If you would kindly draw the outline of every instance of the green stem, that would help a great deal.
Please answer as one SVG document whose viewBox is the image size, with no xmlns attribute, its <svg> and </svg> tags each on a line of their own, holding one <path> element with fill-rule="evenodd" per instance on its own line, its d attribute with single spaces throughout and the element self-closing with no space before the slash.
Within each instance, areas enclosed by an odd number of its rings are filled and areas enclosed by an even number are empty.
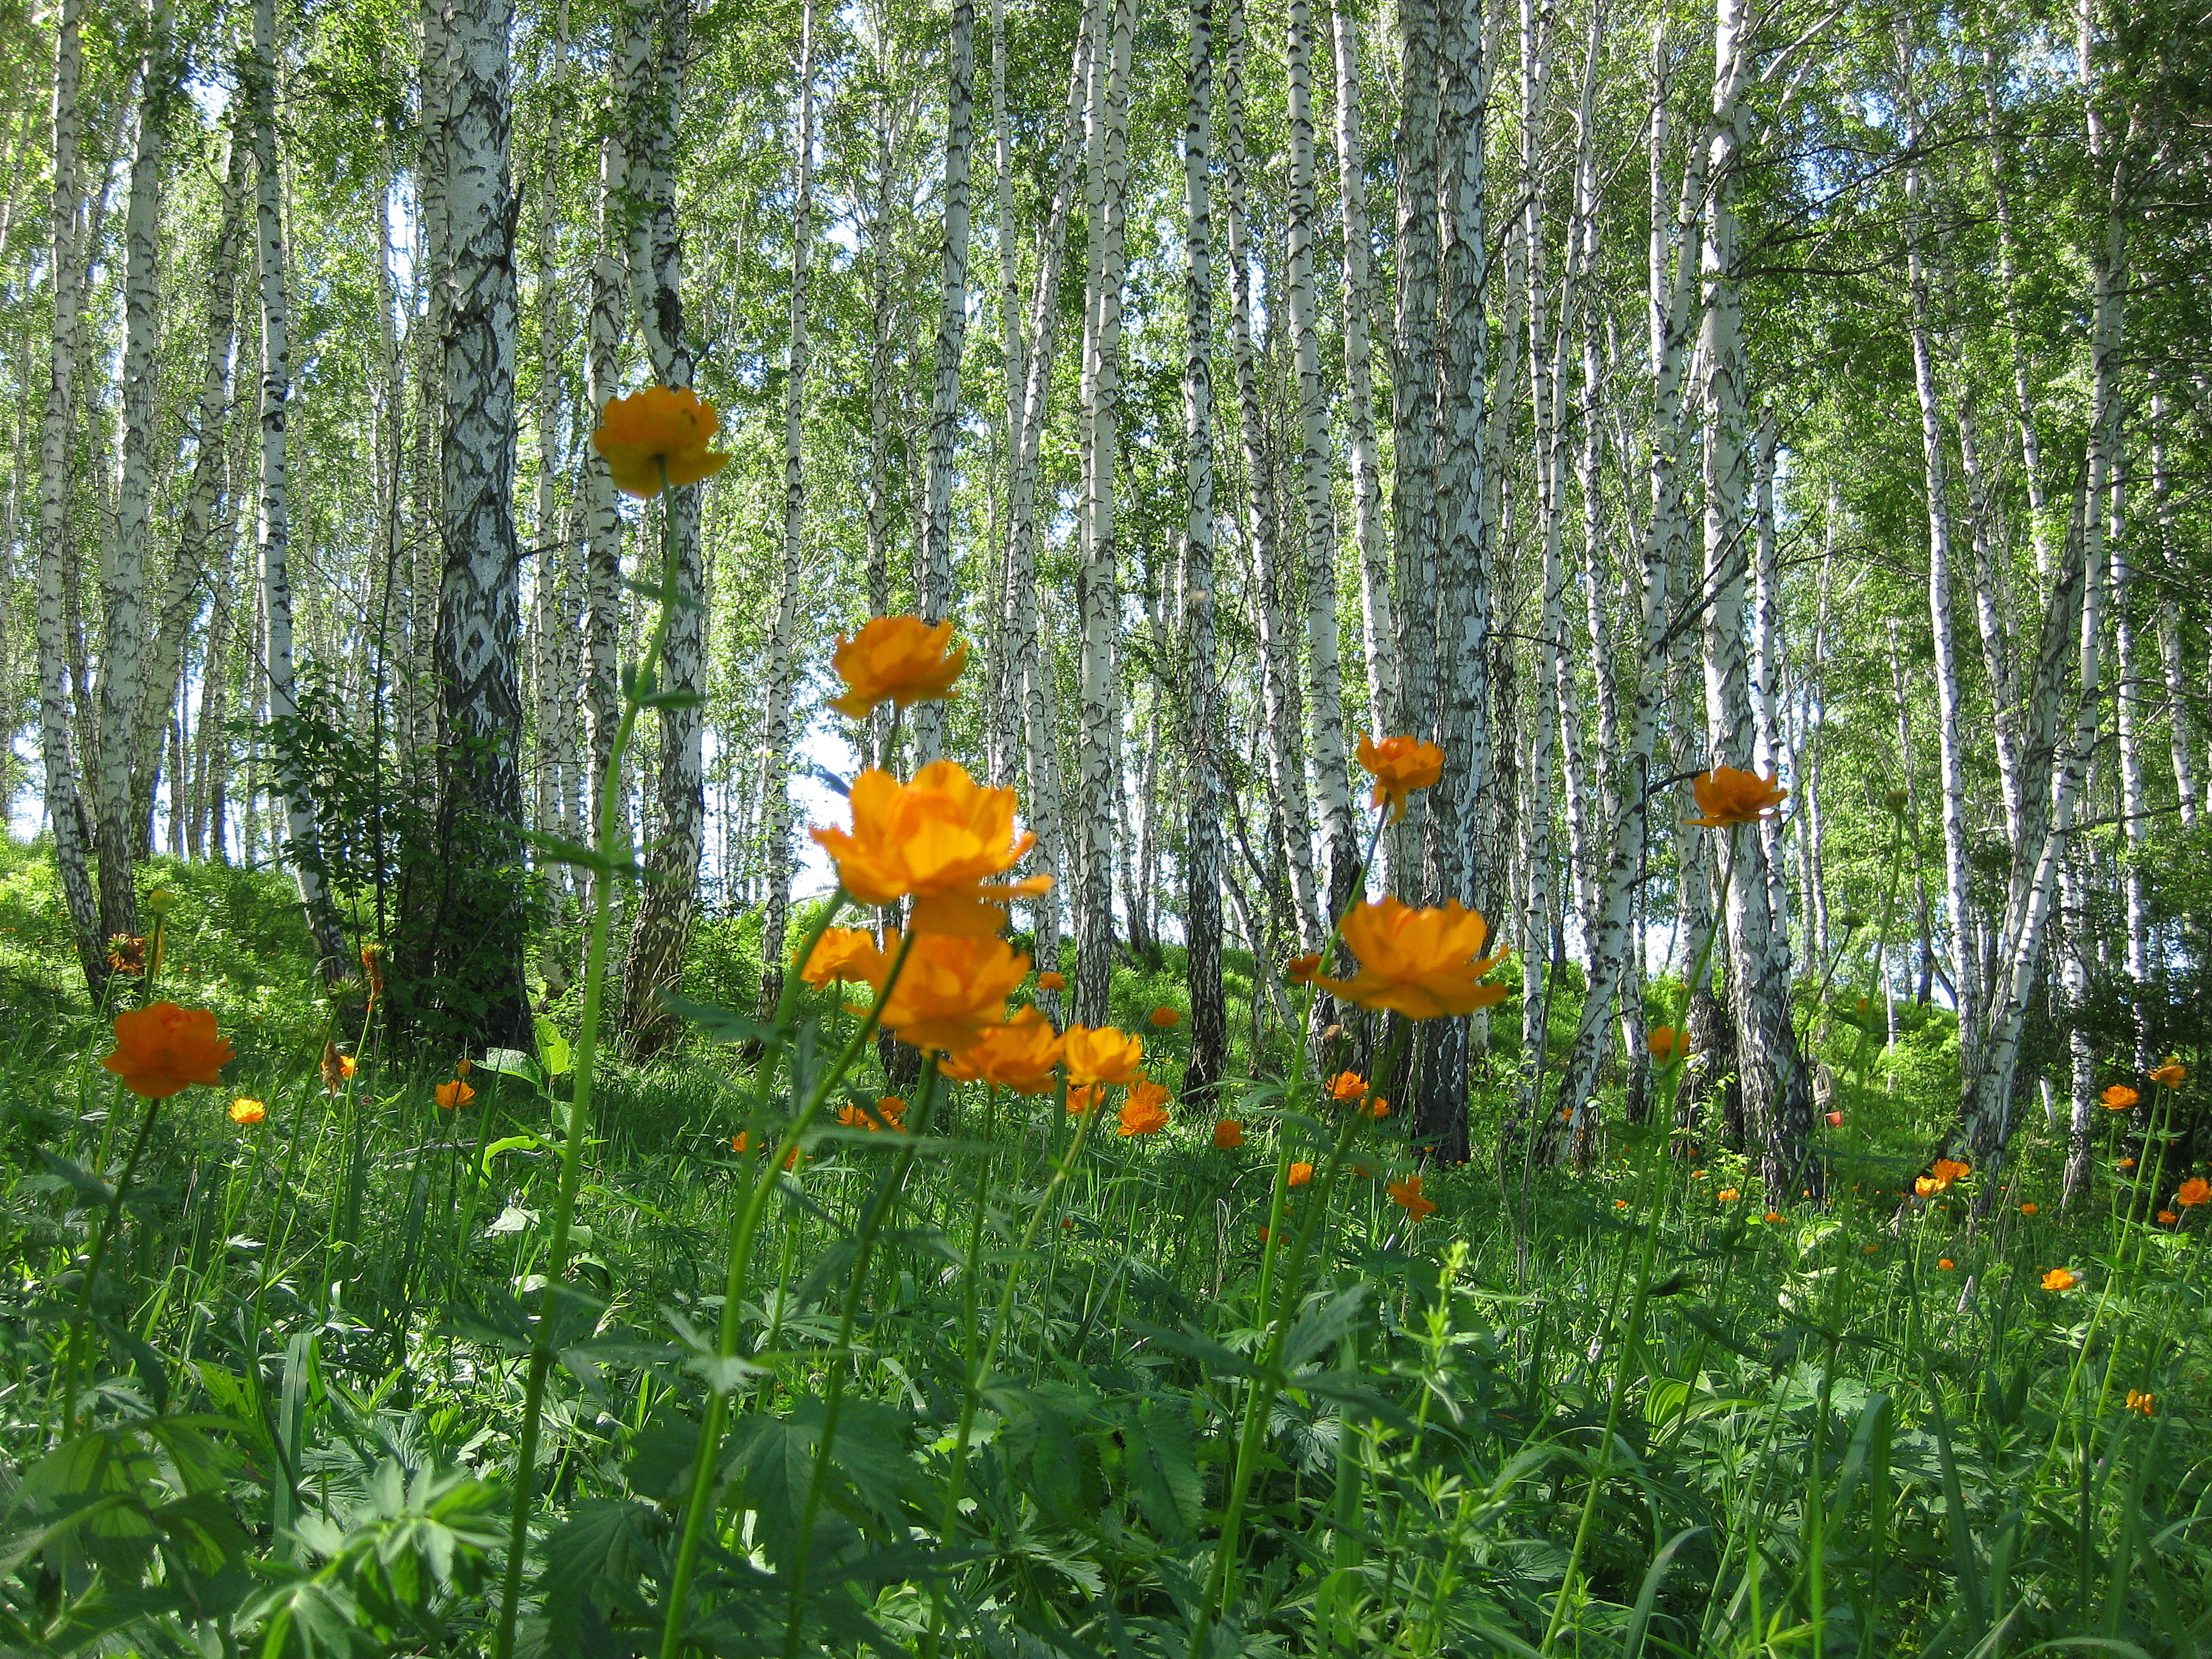
<svg viewBox="0 0 2212 1659">
<path fill-rule="evenodd" d="M 160 1097 L 148 1097 L 143 1115 L 124 1168 L 110 1195 L 100 1229 L 94 1239 L 80 1292 L 80 1310 L 71 1322 L 68 1357 L 64 1368 L 64 1396 L 62 1430 L 64 1439 L 73 1431 L 78 1367 L 82 1358 L 82 1339 L 85 1326 L 93 1316 L 94 1291 L 107 1246 L 118 1224 L 122 1207 L 149 1139 L 161 1106 Z M 116 1103 L 119 1104 L 122 1085 L 118 1079 Z"/>
<path fill-rule="evenodd" d="M 600 782 L 599 832 L 585 987 L 570 1099 L 563 1128 L 561 1176 L 548 1248 L 544 1304 L 536 1324 L 528 1373 L 507 1550 L 493 1659 L 511 1659 L 527 1541 L 528 1517 L 535 1493 L 535 1462 L 541 1432 L 544 1391 L 553 1358 L 548 1338 L 568 1265 L 571 1227 L 585 1137 L 588 1130 L 611 924 L 613 878 L 618 866 L 629 863 L 626 819 L 620 809 L 621 766 L 642 706 L 640 699 L 662 653 L 678 596 L 678 552 L 673 527 L 673 494 L 662 461 L 663 571 L 656 617 L 635 675 L 623 692 L 623 708 Z"/>
</svg>

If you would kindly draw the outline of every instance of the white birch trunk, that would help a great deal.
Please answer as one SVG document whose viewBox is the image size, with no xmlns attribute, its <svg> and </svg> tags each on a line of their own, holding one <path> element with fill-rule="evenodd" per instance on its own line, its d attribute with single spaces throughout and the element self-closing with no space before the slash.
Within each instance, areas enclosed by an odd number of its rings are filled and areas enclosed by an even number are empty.
<svg viewBox="0 0 2212 1659">
<path fill-rule="evenodd" d="M 974 114 L 974 0 L 953 0 L 951 14 L 942 234 L 940 244 L 941 306 L 934 350 L 920 614 L 932 624 L 944 620 L 952 610 L 951 491 L 959 418 L 960 373 L 966 331 Z M 942 702 L 931 701 L 915 704 L 912 712 L 917 763 L 926 765 L 940 756 L 945 708 Z"/>
<path fill-rule="evenodd" d="M 1307 643 L 1313 702 L 1311 758 L 1325 871 L 1321 924 L 1324 931 L 1350 902 L 1361 853 L 1346 775 L 1338 622 L 1328 386 L 1323 377 L 1316 317 L 1315 252 L 1318 232 L 1311 100 L 1313 44 L 1311 0 L 1289 0 L 1285 57 L 1291 173 L 1286 246 L 1287 298 L 1297 379 L 1301 498 L 1307 580 Z"/>
<path fill-rule="evenodd" d="M 788 782 L 798 605 L 804 548 L 806 490 L 804 465 L 804 414 L 810 351 L 808 293 L 811 262 L 816 12 L 812 0 L 802 6 L 793 258 L 788 311 L 787 368 L 784 417 L 784 502 L 780 577 L 773 632 L 769 641 L 763 787 L 765 907 L 763 954 L 763 972 L 757 1012 L 771 1018 L 782 989 L 792 870 Z"/>
<path fill-rule="evenodd" d="M 1189 793 L 1185 822 L 1185 898 L 1186 980 L 1191 1007 L 1191 1047 L 1182 1084 L 1182 1099 L 1201 1113 L 1212 1104 L 1228 1057 L 1227 1014 L 1223 973 L 1221 745 L 1225 736 L 1217 659 L 1213 424 L 1211 160 L 1212 143 L 1213 40 L 1212 0 L 1192 0 L 1188 9 L 1189 54 L 1183 149 L 1187 329 L 1183 391 L 1187 449 L 1183 588 L 1185 734 Z M 1370 422 L 1368 463 L 1373 460 Z"/>
<path fill-rule="evenodd" d="M 2175 779 L 2179 818 L 2185 830 L 2197 828 L 2202 806 L 2197 771 L 2197 742 L 2187 688 L 2181 635 L 2172 606 L 2159 606 L 2156 625 L 2169 730 L 2170 757 Z M 2171 568 L 2180 560 L 2166 437 L 2167 408 L 2162 386 L 2153 391 L 2150 405 L 2153 506 L 2160 552 Z"/>
<path fill-rule="evenodd" d="M 82 131 L 81 0 L 60 0 L 53 97 L 50 250 L 54 326 L 41 424 L 36 620 L 44 802 L 55 837 L 58 869 L 81 968 L 96 1003 L 108 975 L 88 860 L 90 830 L 79 793 L 70 720 L 70 682 L 64 591 L 68 548 L 68 489 L 85 264 L 80 222 L 83 204 L 79 148 Z"/>
</svg>

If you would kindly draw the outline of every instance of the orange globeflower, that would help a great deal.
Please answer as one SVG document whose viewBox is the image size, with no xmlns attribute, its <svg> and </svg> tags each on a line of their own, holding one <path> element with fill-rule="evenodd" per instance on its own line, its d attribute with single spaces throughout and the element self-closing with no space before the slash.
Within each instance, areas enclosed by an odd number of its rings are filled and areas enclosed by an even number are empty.
<svg viewBox="0 0 2212 1659">
<path fill-rule="evenodd" d="M 1180 1012 L 1173 1006 L 1164 1005 L 1153 1008 L 1149 1014 L 1149 1021 L 1155 1028 L 1171 1029 L 1180 1025 L 1182 1017 Z"/>
<path fill-rule="evenodd" d="M 751 1146 L 751 1138 L 749 1132 L 740 1132 L 730 1137 L 730 1142 L 732 1151 L 741 1153 L 749 1150 Z"/>
<path fill-rule="evenodd" d="M 2107 1109 L 2117 1111 L 2124 1110 L 2136 1104 L 2140 1097 L 2137 1091 L 2129 1085 L 2116 1084 L 2106 1088 L 2100 1096 L 2101 1102 Z"/>
<path fill-rule="evenodd" d="M 1030 1006 L 1018 1010 L 1009 1023 L 986 1030 L 975 1042 L 939 1061 L 939 1071 L 957 1082 L 980 1081 L 1030 1097 L 1049 1093 L 1055 1085 L 1054 1069 L 1060 1059 L 1063 1042 L 1042 1012 Z"/>
<path fill-rule="evenodd" d="M 902 1117 L 907 1107 L 904 1100 L 893 1095 L 881 1097 L 872 1109 L 856 1103 L 850 1103 L 840 1109 L 836 1120 L 841 1126 L 855 1128 L 865 1128 L 871 1133 L 878 1133 L 886 1127 L 895 1132 L 904 1133 Z"/>
<path fill-rule="evenodd" d="M 147 1099 L 165 1099 L 195 1084 L 217 1084 L 220 1067 L 234 1056 L 233 1045 L 218 1036 L 215 1013 L 206 1009 L 185 1009 L 172 1002 L 163 1001 L 116 1015 L 113 1024 L 117 1049 L 102 1060 L 103 1067 L 119 1076 L 125 1089 Z"/>
<path fill-rule="evenodd" d="M 2032 1216 L 2039 1212 L 2039 1206 L 2033 1202 L 2024 1202 L 2020 1206 L 2020 1212 L 2024 1215 Z"/>
<path fill-rule="evenodd" d="M 1378 1121 L 1389 1115 L 1391 1109 L 1391 1104 L 1388 1098 L 1375 1097 L 1364 1109 L 1367 1114 Z"/>
<path fill-rule="evenodd" d="M 1298 984 L 1310 984 L 1316 982 L 1322 960 L 1319 952 L 1292 957 L 1284 963 L 1284 973 L 1288 982 Z"/>
<path fill-rule="evenodd" d="M 866 929 L 831 927 L 824 931 L 800 969 L 800 978 L 807 984 L 819 988 L 834 981 L 880 983 L 887 966 L 887 960 Z"/>
<path fill-rule="evenodd" d="M 437 1085 L 434 1092 L 436 1106 L 445 1109 L 457 1109 L 470 1103 L 473 1099 L 475 1092 L 472 1087 L 465 1082 L 457 1079 Z"/>
<path fill-rule="evenodd" d="M 2041 1280 L 2042 1288 L 2053 1291 L 2063 1291 L 2071 1288 L 2078 1282 L 2077 1276 L 2067 1268 L 2057 1267 L 2045 1272 Z"/>
<path fill-rule="evenodd" d="M 1066 1111 L 1071 1115 L 1083 1115 L 1091 1110 L 1099 1103 L 1103 1093 L 1103 1086 L 1095 1084 L 1070 1088 L 1066 1098 Z"/>
<path fill-rule="evenodd" d="M 2131 1170 L 2136 1167 L 2136 1160 L 2131 1157 L 2120 1159 L 2117 1166 L 2121 1171 Z"/>
<path fill-rule="evenodd" d="M 1377 744 L 1363 733 L 1358 745 L 1358 763 L 1376 780 L 1370 804 L 1378 808 L 1389 802 L 1393 822 L 1403 818 L 1409 793 L 1433 787 L 1440 778 L 1443 759 L 1442 749 L 1407 735 L 1392 736 Z"/>
<path fill-rule="evenodd" d="M 1648 1051 L 1653 1058 L 1663 1063 L 1672 1060 L 1679 1042 L 1679 1034 L 1674 1027 L 1662 1024 L 1651 1028 L 1647 1035 L 1646 1042 Z"/>
<path fill-rule="evenodd" d="M 919 933 L 880 1012 L 880 1022 L 899 1041 L 916 1048 L 957 1053 L 979 1040 L 988 1028 L 1006 1024 L 1006 1000 L 1027 975 L 1031 963 L 997 937 Z M 885 972 L 896 951 L 886 952 Z"/>
<path fill-rule="evenodd" d="M 1723 1202 L 1734 1202 L 1741 1197 L 1741 1190 L 1732 1186 L 1721 1190 L 1716 1195 L 1717 1200 Z"/>
<path fill-rule="evenodd" d="M 1047 971 L 1037 975 L 1037 985 L 1040 989 L 1057 991 L 1065 988 L 1066 981 L 1064 975 L 1056 971 Z"/>
<path fill-rule="evenodd" d="M 1780 1212 L 1774 1211 L 1768 1211 L 1762 1218 L 1767 1224 L 1782 1224 L 1786 1218 Z"/>
<path fill-rule="evenodd" d="M 720 427 L 714 406 L 699 398 L 690 388 L 671 388 L 654 384 L 627 398 L 611 398 L 603 410 L 600 427 L 591 435 L 593 446 L 605 459 L 614 484 L 624 493 L 641 498 L 659 495 L 664 482 L 674 488 L 697 483 L 720 471 L 732 457 L 707 448 Z"/>
<path fill-rule="evenodd" d="M 1938 1158 L 1934 1162 L 1931 1175 L 1916 1178 L 1915 1191 L 1923 1197 L 1947 1191 L 1955 1182 L 1971 1173 L 1971 1167 L 1964 1162 L 1949 1158 Z"/>
<path fill-rule="evenodd" d="M 2164 1064 L 2146 1073 L 2148 1079 L 2164 1087 L 2179 1088 L 2187 1077 L 2187 1067 L 2170 1057 Z"/>
<path fill-rule="evenodd" d="M 2157 1212 L 2156 1219 L 2160 1224 L 2172 1225 L 2179 1222 L 2179 1217 L 2172 1211 L 2162 1209 Z"/>
<path fill-rule="evenodd" d="M 1368 1093 L 1369 1085 L 1366 1080 L 1355 1073 L 1347 1070 L 1329 1079 L 1327 1087 L 1329 1097 L 1340 1102 L 1358 1101 Z"/>
<path fill-rule="evenodd" d="M 958 763 L 940 760 L 923 768 L 910 786 L 878 769 L 864 771 L 850 787 L 853 830 L 815 827 L 809 833 L 836 860 L 844 888 L 867 904 L 885 905 L 911 896 L 915 901 L 909 926 L 919 934 L 994 935 L 1005 924 L 1007 899 L 1048 891 L 1052 878 L 1039 875 L 1012 884 L 988 883 L 988 878 L 1010 870 L 1034 844 L 1035 836 L 1013 832 L 1014 791 L 979 787 Z"/>
<path fill-rule="evenodd" d="M 1840 1127 L 1844 1121 L 1844 1114 L 1839 1110 L 1832 1110 L 1825 1115 L 1825 1120 L 1831 1127 Z"/>
<path fill-rule="evenodd" d="M 1401 1181 L 1386 1183 L 1385 1190 L 1390 1200 L 1407 1211 L 1411 1220 L 1419 1221 L 1437 1208 L 1435 1202 L 1425 1198 L 1422 1193 L 1423 1177 L 1416 1174 Z"/>
<path fill-rule="evenodd" d="M 945 699 L 965 666 L 969 647 L 952 645 L 952 624 L 945 621 L 933 626 L 913 616 L 872 618 L 850 640 L 840 635 L 831 664 L 849 688 L 842 696 L 830 700 L 830 706 L 857 720 L 866 717 L 879 703 L 889 700 L 902 709 L 919 701 Z"/>
<path fill-rule="evenodd" d="M 1756 822 L 1774 816 L 1790 792 L 1776 787 L 1776 777 L 1723 765 L 1696 777 L 1692 781 L 1693 796 L 1702 816 L 1685 822 L 1701 827 L 1721 827 Z"/>
<path fill-rule="evenodd" d="M 1316 1167 L 1309 1162 L 1293 1162 L 1288 1166 L 1286 1183 L 1289 1187 L 1300 1187 L 1309 1183 L 1312 1179 Z"/>
<path fill-rule="evenodd" d="M 228 1109 L 228 1116 L 232 1121 L 243 1125 L 257 1124 L 264 1121 L 268 1114 L 265 1103 L 249 1097 L 240 1097 L 234 1099 Z"/>
<path fill-rule="evenodd" d="M 1164 1105 L 1170 1096 L 1165 1088 L 1146 1078 L 1132 1088 L 1120 1111 L 1117 1133 L 1125 1138 L 1158 1133 L 1168 1126 L 1170 1119 Z"/>
<path fill-rule="evenodd" d="M 1073 1084 L 1127 1085 L 1138 1079 L 1142 1051 L 1142 1039 L 1110 1026 L 1097 1028 L 1073 1026 L 1066 1032 L 1064 1054 L 1068 1078 Z"/>
<path fill-rule="evenodd" d="M 2154 1393 L 2130 1389 L 2126 1398 L 2126 1409 L 2137 1412 L 2148 1417 L 2155 1413 L 2156 1397 Z"/>
<path fill-rule="evenodd" d="M 2174 1202 L 2180 1207 L 2186 1208 L 2202 1205 L 2212 1199 L 2212 1184 L 2201 1177 L 2193 1177 L 2182 1183 L 2177 1193 Z"/>
<path fill-rule="evenodd" d="M 1508 953 L 1481 957 L 1489 927 L 1480 914 L 1452 901 L 1441 908 L 1414 909 L 1391 896 L 1376 903 L 1360 903 L 1345 918 L 1340 929 L 1346 945 L 1360 963 L 1360 972 L 1348 981 L 1317 976 L 1316 983 L 1366 1008 L 1392 1010 L 1413 1019 L 1462 1015 L 1503 1001 L 1507 988 L 1477 982 Z"/>
<path fill-rule="evenodd" d="M 1231 1150 L 1243 1146 L 1244 1138 L 1240 1121 L 1225 1119 L 1218 1121 L 1214 1127 L 1212 1136 L 1213 1146 L 1218 1150 Z"/>
<path fill-rule="evenodd" d="M 1944 1257 L 1938 1260 L 1936 1266 L 1940 1270 L 1950 1271 L 1955 1269 L 1955 1263 L 1951 1258 Z"/>
</svg>

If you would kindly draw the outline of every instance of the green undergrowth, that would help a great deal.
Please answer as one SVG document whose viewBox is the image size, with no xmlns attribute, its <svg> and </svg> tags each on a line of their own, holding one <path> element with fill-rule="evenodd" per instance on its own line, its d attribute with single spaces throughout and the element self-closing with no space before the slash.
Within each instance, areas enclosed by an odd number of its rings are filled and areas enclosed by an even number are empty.
<svg viewBox="0 0 2212 1659">
<path fill-rule="evenodd" d="M 728 1401 L 684 1650 L 723 1655 L 951 1653 L 1006 1659 L 1252 1655 L 1857 1656 L 2198 1655 L 2212 1642 L 2203 1209 L 2156 1221 L 2184 1178 L 2154 1117 L 2102 1124 L 2088 1189 L 2062 1206 L 2063 1131 L 2031 1109 L 2008 1165 L 1916 1199 L 1956 1077 L 1948 1017 L 1912 1012 L 1893 1050 L 1838 1008 L 1802 1012 L 1835 1079 L 1823 1194 L 1765 1194 L 1715 1111 L 1674 1131 L 1610 1123 L 1583 1167 L 1529 1166 L 1498 1149 L 1518 1111 L 1519 1057 L 1504 1042 L 1478 1070 L 1475 1158 L 1422 1176 L 1435 1213 L 1413 1221 L 1389 1188 L 1416 1170 L 1401 1116 L 1351 1121 L 1267 1053 L 1252 1079 L 1247 1017 L 1234 1004 L 1236 1148 L 1184 1109 L 1161 1134 L 1116 1136 L 1110 1104 L 1082 1145 L 1056 1101 L 907 1090 L 916 1138 L 827 1126 L 771 1190 L 730 1359 L 714 1352 L 732 1219 L 766 1170 L 730 1136 L 775 1127 L 744 1047 L 692 1035 L 656 1061 L 604 1067 L 577 1209 L 575 1291 L 539 1297 L 566 1056 L 477 1055 L 465 1105 L 433 1103 L 454 1057 L 366 1048 L 353 1082 L 329 1093 L 316 1067 L 325 1027 L 283 888 L 265 875 L 162 865 L 155 877 L 179 894 L 163 993 L 212 1008 L 240 1048 L 220 1089 L 189 1089 L 156 1115 L 90 1297 L 83 1273 L 143 1112 L 98 1068 L 108 1028 L 72 991 L 44 867 L 19 848 L 0 860 L 1 967 L 13 1015 L 0 1040 L 8 1182 L 0 1298 L 0 1649 L 185 1656 L 489 1652 L 531 1343 L 553 1347 L 519 1650 L 596 1656 L 661 1652 L 665 1595 L 708 1391 Z M 1118 972 L 1113 1007 L 1171 1081 L 1188 1027 L 1153 1028 L 1149 1010 L 1184 1006 L 1173 952 Z M 745 923 L 708 925 L 686 988 L 749 1013 Z M 805 1090 L 854 1019 L 823 999 L 768 1097 Z M 1263 1293 L 1269 1223 L 1312 1244 L 1301 1281 L 1283 1245 Z M 872 1051 L 839 1100 L 883 1092 Z M 1291 1161 L 1320 1170 L 1270 1212 Z M 233 1123 L 235 1096 L 266 1103 L 264 1121 Z"/>
</svg>

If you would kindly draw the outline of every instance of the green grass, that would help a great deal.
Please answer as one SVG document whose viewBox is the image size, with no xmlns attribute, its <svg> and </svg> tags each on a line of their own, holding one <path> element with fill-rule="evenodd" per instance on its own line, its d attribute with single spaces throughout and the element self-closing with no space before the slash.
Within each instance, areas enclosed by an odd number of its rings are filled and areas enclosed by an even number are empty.
<svg viewBox="0 0 2212 1659">
<path fill-rule="evenodd" d="M 1762 1194 L 1710 1123 L 1674 1137 L 1613 1127 L 1591 1165 L 1500 1176 L 1492 1149 L 1425 1180 L 1437 1212 L 1413 1224 L 1383 1188 L 1413 1168 L 1400 1119 L 1355 1124 L 1279 1073 L 1237 1083 L 1245 1146 L 1216 1151 L 1210 1119 L 1125 1140 L 1107 1112 L 1081 1147 L 1056 1103 L 946 1091 L 924 1141 L 829 1129 L 768 1198 L 730 1364 L 714 1353 L 730 1227 L 764 1167 L 728 1137 L 775 1129 L 736 1049 L 695 1040 L 651 1067 L 604 1065 L 577 1211 L 577 1293 L 530 1324 L 559 1163 L 552 1108 L 568 1079 L 473 1070 L 474 1102 L 444 1113 L 430 1099 L 452 1057 L 366 1049 L 352 1089 L 329 1096 L 315 1068 L 326 1030 L 284 890 L 266 875 L 156 865 L 179 898 L 162 991 L 214 1010 L 241 1048 L 221 1089 L 188 1090 L 157 1115 L 87 1310 L 81 1273 L 143 1111 L 98 1066 L 107 1025 L 73 995 L 49 875 L 32 849 L 0 853 L 0 1105 L 9 1159 L 0 1304 L 0 1649 L 171 1655 L 489 1652 L 531 1342 L 560 1351 L 546 1391 L 520 1648 L 552 1654 L 654 1653 L 708 1388 L 726 1388 L 730 1414 L 686 1630 L 695 1652 L 1109 1656 L 1218 1654 L 2196 1656 L 2212 1645 L 2202 1210 L 2177 1229 L 2144 1218 L 2187 1172 L 2101 1152 L 2093 1192 L 2061 1212 L 2061 1146 L 2033 1109 L 1996 1194 L 1980 1175 L 1925 1203 L 1900 1200 L 1942 1127 L 1956 1045 L 1943 1018 L 1917 1013 L 1898 1049 L 1843 1066 L 1827 1200 Z M 1113 1005 L 1171 1082 L 1183 1033 L 1153 1034 L 1145 1011 L 1182 1000 L 1173 959 L 1116 977 Z M 749 1011 L 745 927 L 704 927 L 690 988 Z M 847 1017 L 823 1000 L 771 1100 L 808 1088 Z M 1474 1120 L 1493 1140 L 1513 1092 L 1506 1061 L 1481 1068 Z M 1324 1172 L 1287 1196 L 1271 1266 L 1259 1234 L 1292 1158 Z M 1826 1051 L 1845 1061 L 1859 1034 L 1823 1017 Z M 264 1123 L 230 1123 L 234 1094 L 266 1101 Z M 881 1093 L 872 1047 L 849 1093 Z"/>
</svg>

